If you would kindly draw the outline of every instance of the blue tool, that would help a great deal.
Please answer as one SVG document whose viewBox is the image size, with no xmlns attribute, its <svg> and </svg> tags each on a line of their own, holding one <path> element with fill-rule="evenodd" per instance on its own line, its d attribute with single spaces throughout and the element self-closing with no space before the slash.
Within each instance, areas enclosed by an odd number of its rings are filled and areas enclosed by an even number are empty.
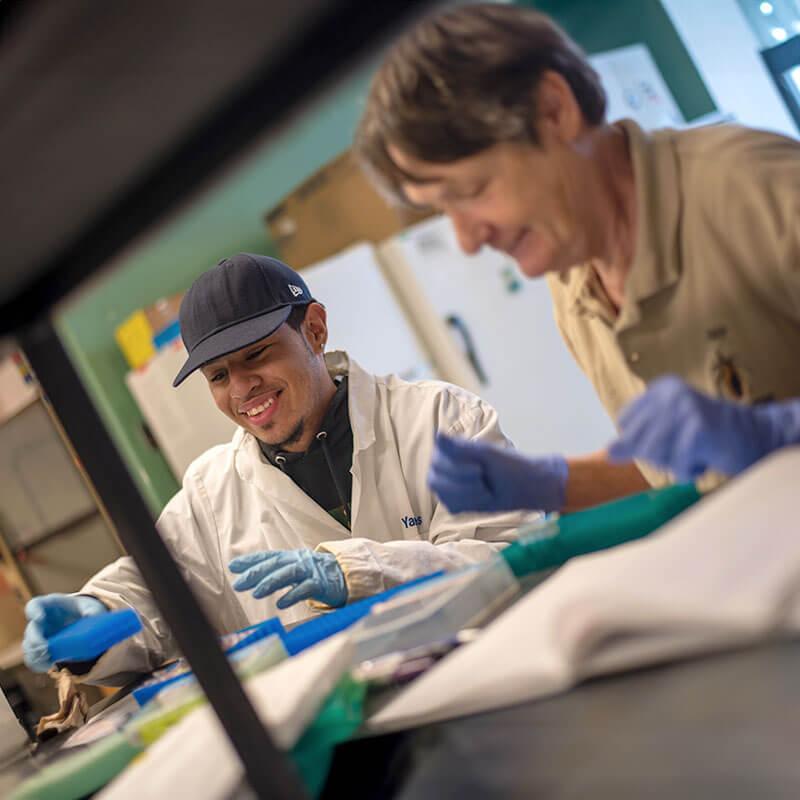
<svg viewBox="0 0 800 800">
<path fill-rule="evenodd" d="M 89 661 L 98 657 L 112 646 L 126 639 L 140 631 L 142 626 L 138 616 L 132 609 L 123 609 L 80 619 L 47 639 L 47 644 L 51 659 L 55 662 Z"/>
<path fill-rule="evenodd" d="M 190 678 L 193 674 L 189 665 L 183 658 L 177 661 L 155 670 L 150 677 L 132 691 L 134 698 L 142 706 L 167 686 Z M 283 638 L 286 633 L 281 622 L 278 618 L 270 618 L 263 622 L 255 624 L 239 631 L 220 637 L 220 644 L 225 653 L 229 656 L 271 635 L 276 634 Z"/>
</svg>

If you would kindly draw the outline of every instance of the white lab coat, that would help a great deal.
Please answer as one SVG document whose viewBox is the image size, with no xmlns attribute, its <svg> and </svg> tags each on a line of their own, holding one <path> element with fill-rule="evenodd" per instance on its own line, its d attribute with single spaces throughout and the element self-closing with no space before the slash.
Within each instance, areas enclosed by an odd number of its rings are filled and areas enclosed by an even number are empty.
<svg viewBox="0 0 800 800">
<path fill-rule="evenodd" d="M 451 515 L 425 485 L 436 431 L 492 442 L 510 444 L 502 432 L 494 409 L 476 396 L 460 388 L 437 381 L 406 382 L 394 376 L 377 377 L 367 373 L 341 351 L 325 355 L 332 376 L 349 373 L 348 403 L 353 437 L 351 528 L 350 532 L 306 495 L 291 479 L 264 459 L 255 437 L 239 428 L 231 442 L 208 450 L 188 467 L 181 489 L 166 506 L 157 525 L 193 591 L 220 633 L 236 630 L 278 614 L 285 624 L 300 621 L 314 612 L 305 602 L 279 612 L 275 604 L 278 595 L 261 599 L 233 591 L 228 563 L 236 556 L 263 550 L 315 548 L 335 554 L 346 575 L 350 599 L 365 597 L 431 571 L 456 568 L 485 559 L 514 537 L 514 529 L 531 514 Z M 177 654 L 175 644 L 132 559 L 123 557 L 99 572 L 80 591 L 101 598 L 110 608 L 134 607 L 142 618 L 144 631 L 101 657 L 86 679 L 99 682 L 125 681 L 131 673 L 150 670 Z"/>
</svg>

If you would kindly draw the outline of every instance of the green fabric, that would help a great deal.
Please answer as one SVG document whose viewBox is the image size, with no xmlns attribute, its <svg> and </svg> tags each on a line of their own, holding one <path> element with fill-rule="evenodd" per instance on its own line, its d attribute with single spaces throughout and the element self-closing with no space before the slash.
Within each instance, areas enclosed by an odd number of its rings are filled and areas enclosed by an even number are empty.
<svg viewBox="0 0 800 800">
<path fill-rule="evenodd" d="M 330 767 L 335 746 L 348 740 L 362 724 L 366 686 L 364 682 L 357 681 L 347 674 L 340 682 L 324 704 L 317 717 L 292 750 L 291 757 L 302 779 L 310 793 L 315 797 L 319 796 L 324 786 Z"/>
<path fill-rule="evenodd" d="M 9 800 L 77 800 L 98 790 L 123 770 L 144 748 L 135 746 L 121 733 L 115 733 L 86 749 L 61 759 L 25 781 L 11 795 Z"/>
<path fill-rule="evenodd" d="M 688 483 L 652 490 L 600 505 L 583 511 L 565 515 L 536 529 L 527 537 L 522 530 L 519 539 L 500 552 L 517 578 L 539 571 L 559 566 L 573 557 L 609 548 L 646 536 L 696 502 L 701 496 L 696 486 Z"/>
</svg>

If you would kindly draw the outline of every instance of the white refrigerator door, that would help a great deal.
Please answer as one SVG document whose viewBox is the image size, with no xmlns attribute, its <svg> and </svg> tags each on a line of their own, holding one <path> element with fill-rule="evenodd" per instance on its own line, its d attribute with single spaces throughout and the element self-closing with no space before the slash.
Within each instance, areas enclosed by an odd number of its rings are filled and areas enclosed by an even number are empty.
<svg viewBox="0 0 800 800">
<path fill-rule="evenodd" d="M 409 381 L 434 376 L 430 361 L 384 275 L 373 246 L 369 244 L 357 244 L 327 259 L 302 269 L 301 273 L 313 296 L 326 306 L 329 334 L 326 350 L 345 350 L 366 370 L 378 375 L 394 373 Z"/>
<path fill-rule="evenodd" d="M 434 308 L 441 319 L 456 318 L 458 323 L 451 325 L 453 341 L 460 339 L 459 326 L 471 337 L 474 351 L 473 373 L 478 379 L 482 367 L 486 381 L 478 386 L 478 393 L 497 408 L 503 429 L 521 450 L 532 453 L 561 452 L 574 455 L 602 448 L 612 439 L 615 431 L 587 378 L 580 371 L 566 347 L 553 320 L 550 296 L 544 280 L 525 280 L 509 257 L 485 247 L 477 255 L 467 256 L 459 249 L 451 223 L 445 218 L 438 217 L 409 228 L 381 245 L 380 252 L 397 285 L 402 285 L 407 307 L 414 309 L 413 296 L 418 297 L 420 309 Z M 425 311 L 414 320 L 422 330 L 429 324 Z M 441 371 L 443 378 L 459 382 L 445 369 Z M 461 341 L 462 354 L 468 350 Z"/>
</svg>

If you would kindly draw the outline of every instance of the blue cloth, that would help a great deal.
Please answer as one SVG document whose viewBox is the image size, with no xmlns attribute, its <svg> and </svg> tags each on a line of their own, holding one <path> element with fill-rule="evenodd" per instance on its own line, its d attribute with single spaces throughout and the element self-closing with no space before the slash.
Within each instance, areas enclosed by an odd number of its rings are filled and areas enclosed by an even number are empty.
<svg viewBox="0 0 800 800">
<path fill-rule="evenodd" d="M 611 444 L 608 451 L 610 460 L 619 462 L 639 459 L 673 472 L 679 481 L 694 480 L 710 468 L 728 475 L 735 475 L 778 448 L 800 442 L 800 398 L 783 402 L 746 405 L 710 397 L 695 390 L 680 378 L 671 375 L 659 378 L 650 385 L 645 393 L 628 405 L 618 418 L 619 438 Z"/>
<path fill-rule="evenodd" d="M 347 602 L 348 592 L 344 574 L 335 557 L 329 553 L 301 549 L 284 551 L 264 551 L 237 557 L 230 562 L 229 568 L 233 573 L 241 575 L 232 586 L 237 591 L 252 591 L 254 598 L 262 598 L 289 586 L 294 587 L 277 601 L 277 608 L 284 609 L 302 600 L 313 599 L 331 607 L 339 607 Z"/>
<path fill-rule="evenodd" d="M 452 438 L 442 434 L 437 434 L 434 452 L 428 475 L 428 485 L 452 514 L 467 511 L 487 512 L 526 509 L 548 511 L 557 511 L 563 508 L 568 474 L 568 466 L 563 456 L 558 455 L 530 458 L 512 449 L 471 440 Z"/>
<path fill-rule="evenodd" d="M 34 672 L 46 672 L 54 663 L 50 656 L 47 639 L 82 618 L 107 613 L 107 608 L 99 599 L 86 595 L 49 594 L 32 598 L 25 607 L 25 613 L 28 620 L 23 639 L 23 651 L 25 664 Z"/>
</svg>

